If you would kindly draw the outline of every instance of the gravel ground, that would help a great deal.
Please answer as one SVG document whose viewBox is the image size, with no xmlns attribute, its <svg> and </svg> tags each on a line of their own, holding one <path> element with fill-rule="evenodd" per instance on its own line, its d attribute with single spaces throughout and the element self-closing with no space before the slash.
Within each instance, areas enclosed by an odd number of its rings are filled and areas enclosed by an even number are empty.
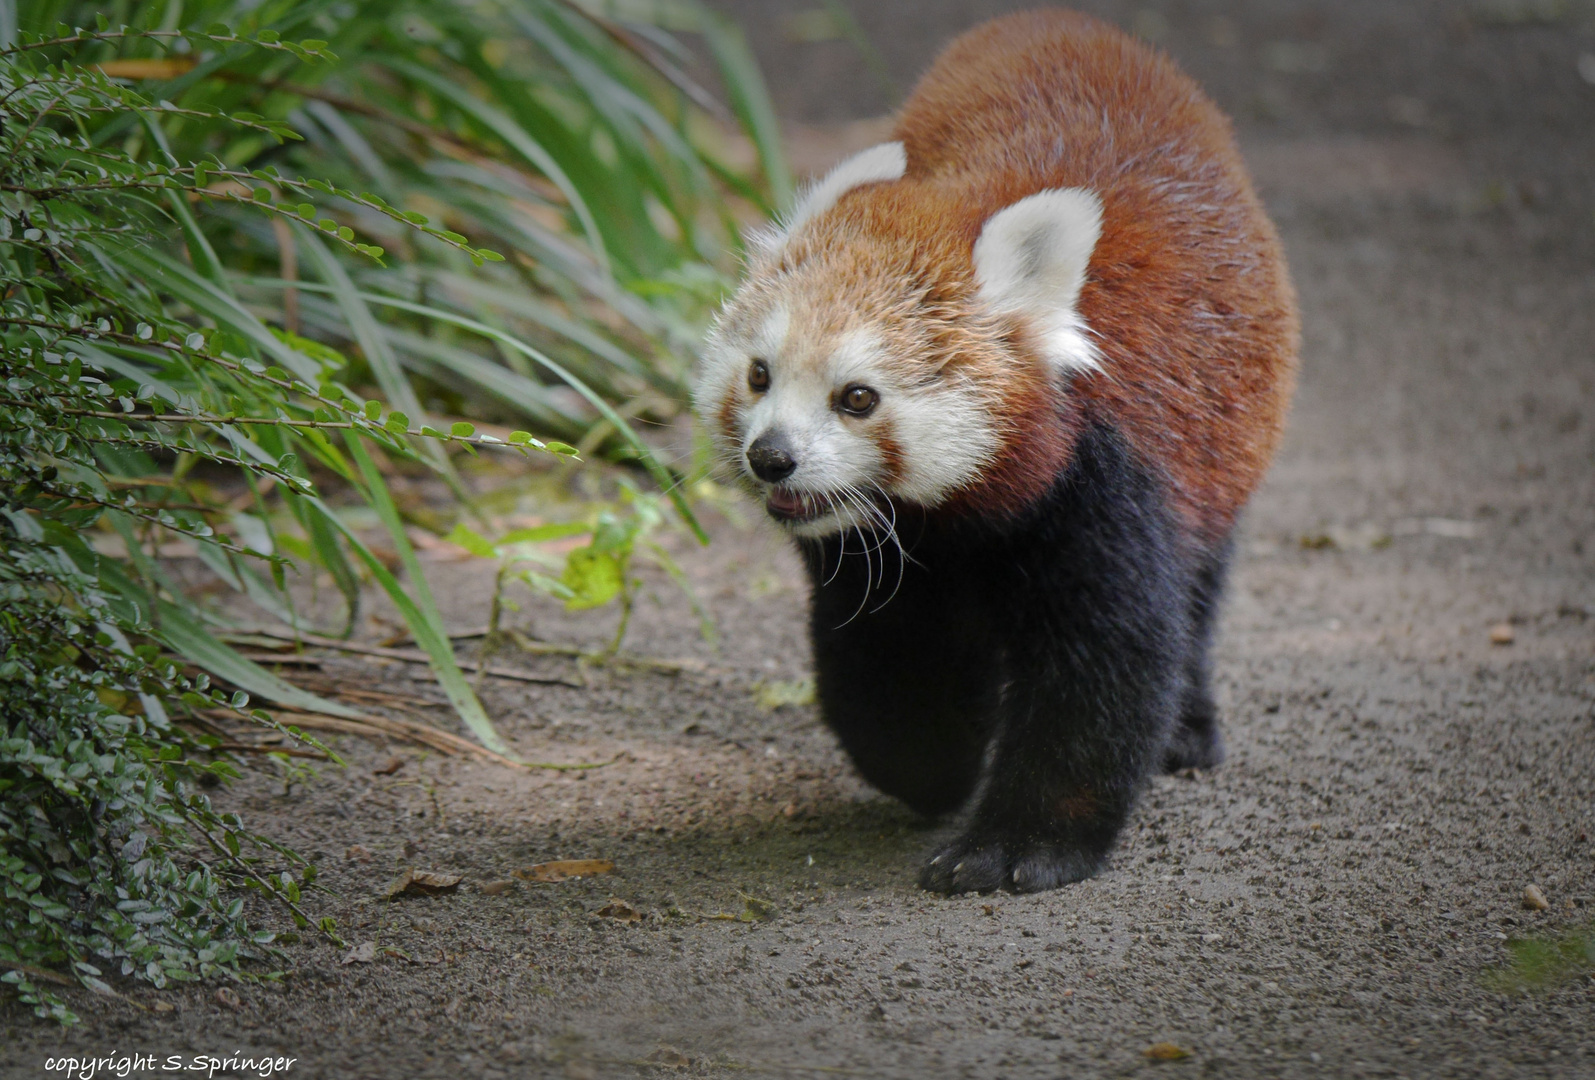
<svg viewBox="0 0 1595 1080">
<path fill-rule="evenodd" d="M 1305 315 L 1304 373 L 1287 446 L 1245 521 L 1217 660 L 1231 759 L 1215 772 L 1156 780 L 1102 877 L 1049 895 L 936 898 L 915 889 L 916 860 L 950 825 L 923 823 L 855 781 L 808 706 L 761 707 L 758 688 L 804 677 L 803 589 L 794 559 L 763 526 L 718 519 L 708 552 L 678 550 L 724 633 L 717 653 L 696 641 L 694 615 L 663 580 L 640 609 L 631 643 L 640 652 L 695 661 L 680 673 L 598 671 L 586 689 L 489 681 L 484 699 L 520 752 L 544 761 L 613 763 L 587 772 L 522 773 L 348 739 L 350 768 L 291 786 L 258 774 L 220 797 L 321 860 L 331 892 L 316 902 L 375 957 L 358 963 L 324 942 L 288 945 L 293 972 L 277 984 L 134 993 L 135 1005 L 85 998 L 86 1026 L 65 1036 L 13 1008 L 0 1014 L 0 1072 L 34 1078 L 59 1053 L 286 1054 L 294 1077 L 868 1076 L 1579 1077 L 1595 1076 L 1595 977 L 1509 994 L 1497 979 L 1509 938 L 1591 926 L 1595 893 L 1595 84 L 1595 8 L 1588 4 L 1257 3 L 1094 6 L 1166 45 L 1230 112 L 1291 256 Z M 747 22 L 803 161 L 822 166 L 890 104 L 876 78 L 840 42 L 793 43 L 792 4 L 725 2 Z M 896 83 L 907 84 L 945 38 L 1005 5 L 941 2 L 853 4 Z M 482 623 L 488 583 L 476 565 L 436 561 L 433 582 L 458 626 Z M 327 657 L 321 678 L 436 701 L 441 697 L 406 668 Z M 614 860 L 610 875 L 483 890 L 532 862 L 588 857 Z M 455 895 L 384 902 L 382 888 L 407 866 L 464 875 Z M 539 611 L 525 616 L 544 637 L 600 637 L 606 627 Z M 1189 1055 L 1159 1062 L 1144 1052 L 1163 1042 Z M 1549 906 L 1523 906 L 1533 884 Z"/>
</svg>

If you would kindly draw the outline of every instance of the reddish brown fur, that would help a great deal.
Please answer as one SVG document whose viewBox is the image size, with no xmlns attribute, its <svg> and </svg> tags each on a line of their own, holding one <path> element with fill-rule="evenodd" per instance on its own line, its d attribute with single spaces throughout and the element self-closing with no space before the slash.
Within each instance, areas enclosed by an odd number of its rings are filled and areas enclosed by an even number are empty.
<svg viewBox="0 0 1595 1080">
<path fill-rule="evenodd" d="M 953 43 L 920 82 L 896 126 L 909 166 L 902 181 L 856 188 L 801 232 L 784 253 L 785 265 L 800 273 L 811 260 L 825 264 L 838 312 L 869 310 L 876 296 L 889 306 L 907 288 L 919 295 L 917 317 L 932 316 L 932 369 L 966 373 L 1000 397 L 1004 442 L 998 461 L 947 505 L 954 512 L 1012 511 L 1038 497 L 1066 465 L 1077 433 L 1094 417 L 1114 422 L 1143 460 L 1163 470 L 1176 508 L 1195 533 L 1211 541 L 1225 534 L 1277 447 L 1294 381 L 1299 321 L 1279 242 L 1247 178 L 1225 117 L 1171 61 L 1106 24 L 1081 14 L 1048 11 L 1015 15 L 985 24 Z M 976 314 L 972 246 L 990 215 L 1035 192 L 1060 187 L 1086 187 L 1103 200 L 1103 225 L 1078 306 L 1102 353 L 1102 371 L 1079 374 L 1062 391 L 1015 327 L 995 325 Z M 1001 343 L 1018 340 L 1021 363 Z"/>
<path fill-rule="evenodd" d="M 889 421 L 881 421 L 873 437 L 874 442 L 881 456 L 879 483 L 888 487 L 894 485 L 902 478 L 904 466 L 904 452 Z"/>
</svg>

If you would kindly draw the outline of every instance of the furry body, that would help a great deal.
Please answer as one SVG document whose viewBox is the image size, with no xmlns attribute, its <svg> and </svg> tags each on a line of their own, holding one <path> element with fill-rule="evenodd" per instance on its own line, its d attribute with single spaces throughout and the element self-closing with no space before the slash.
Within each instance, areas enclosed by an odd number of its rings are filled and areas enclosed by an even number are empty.
<svg viewBox="0 0 1595 1080">
<path fill-rule="evenodd" d="M 1293 383 L 1297 337 L 1294 299 L 1276 237 L 1251 189 L 1224 118 L 1168 60 L 1087 16 L 1052 12 L 1000 18 L 955 41 L 917 87 L 890 143 L 842 163 L 765 242 L 710 338 L 696 392 L 700 410 L 737 475 L 798 538 L 813 581 L 812 629 L 821 712 L 870 782 L 927 814 L 974 803 L 967 831 L 925 865 L 921 883 L 940 891 L 1049 888 L 1091 875 L 1102 862 L 1151 769 L 1216 764 L 1222 757 L 1208 675 L 1208 652 L 1233 522 L 1277 445 Z"/>
</svg>

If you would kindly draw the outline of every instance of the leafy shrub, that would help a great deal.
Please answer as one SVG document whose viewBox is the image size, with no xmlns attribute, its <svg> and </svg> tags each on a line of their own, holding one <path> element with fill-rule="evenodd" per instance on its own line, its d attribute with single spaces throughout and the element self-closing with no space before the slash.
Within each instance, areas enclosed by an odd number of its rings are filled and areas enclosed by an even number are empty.
<svg viewBox="0 0 1595 1080">
<path fill-rule="evenodd" d="M 501 441 L 462 421 L 432 423 L 416 389 L 463 408 L 493 407 L 549 436 L 641 463 L 681 504 L 675 476 L 635 435 L 630 417 L 668 418 L 680 405 L 692 326 L 723 280 L 712 259 L 735 240 L 725 194 L 762 202 L 762 191 L 717 158 L 670 37 L 572 3 L 268 3 L 187 5 L 186 17 L 205 31 L 165 27 L 166 4 L 129 11 L 130 27 L 49 25 L 89 9 L 38 3 L 13 41 L 0 40 L 0 817 L 0 977 L 42 1016 L 73 1017 L 45 985 L 66 975 L 104 994 L 114 974 L 165 986 L 270 956 L 270 935 L 248 925 L 238 887 L 254 887 L 306 922 L 298 902 L 314 868 L 210 804 L 202 789 L 236 774 L 214 740 L 178 726 L 194 710 L 229 709 L 275 726 L 248 695 L 336 715 L 348 710 L 284 683 L 218 642 L 221 615 L 192 603 L 158 558 L 165 541 L 188 544 L 220 579 L 293 626 L 305 625 L 286 586 L 289 572 L 313 565 L 339 586 L 353 628 L 363 573 L 387 592 L 428 654 L 457 713 L 488 747 L 504 747 L 459 668 L 377 458 L 410 459 L 454 480 L 450 450 L 573 453 L 521 430 Z M 733 31 L 691 4 L 672 5 L 707 32 L 777 193 L 786 186 L 765 101 Z M 316 476 L 375 509 L 409 574 L 402 584 L 325 499 Z M 623 562 L 617 590 L 568 569 L 563 580 L 630 604 Z M 355 392 L 371 381 L 384 401 Z"/>
</svg>

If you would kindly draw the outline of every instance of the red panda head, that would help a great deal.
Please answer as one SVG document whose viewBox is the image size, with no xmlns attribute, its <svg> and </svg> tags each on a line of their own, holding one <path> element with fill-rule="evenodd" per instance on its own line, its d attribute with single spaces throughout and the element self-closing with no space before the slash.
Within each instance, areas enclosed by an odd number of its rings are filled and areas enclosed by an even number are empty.
<svg viewBox="0 0 1595 1080">
<path fill-rule="evenodd" d="M 1067 375 L 1097 367 L 1097 352 L 1075 306 L 1100 226 L 1100 202 L 1090 193 L 1071 188 L 1032 194 L 982 219 L 982 193 L 955 179 L 906 179 L 902 144 L 889 142 L 847 160 L 807 192 L 780 227 L 756 239 L 748 278 L 714 321 L 693 395 L 720 457 L 740 483 L 798 536 L 819 537 L 853 528 L 889 531 L 893 507 L 1012 504 L 1041 472 L 1049 482 L 1061 452 L 1049 434 Z"/>
</svg>

